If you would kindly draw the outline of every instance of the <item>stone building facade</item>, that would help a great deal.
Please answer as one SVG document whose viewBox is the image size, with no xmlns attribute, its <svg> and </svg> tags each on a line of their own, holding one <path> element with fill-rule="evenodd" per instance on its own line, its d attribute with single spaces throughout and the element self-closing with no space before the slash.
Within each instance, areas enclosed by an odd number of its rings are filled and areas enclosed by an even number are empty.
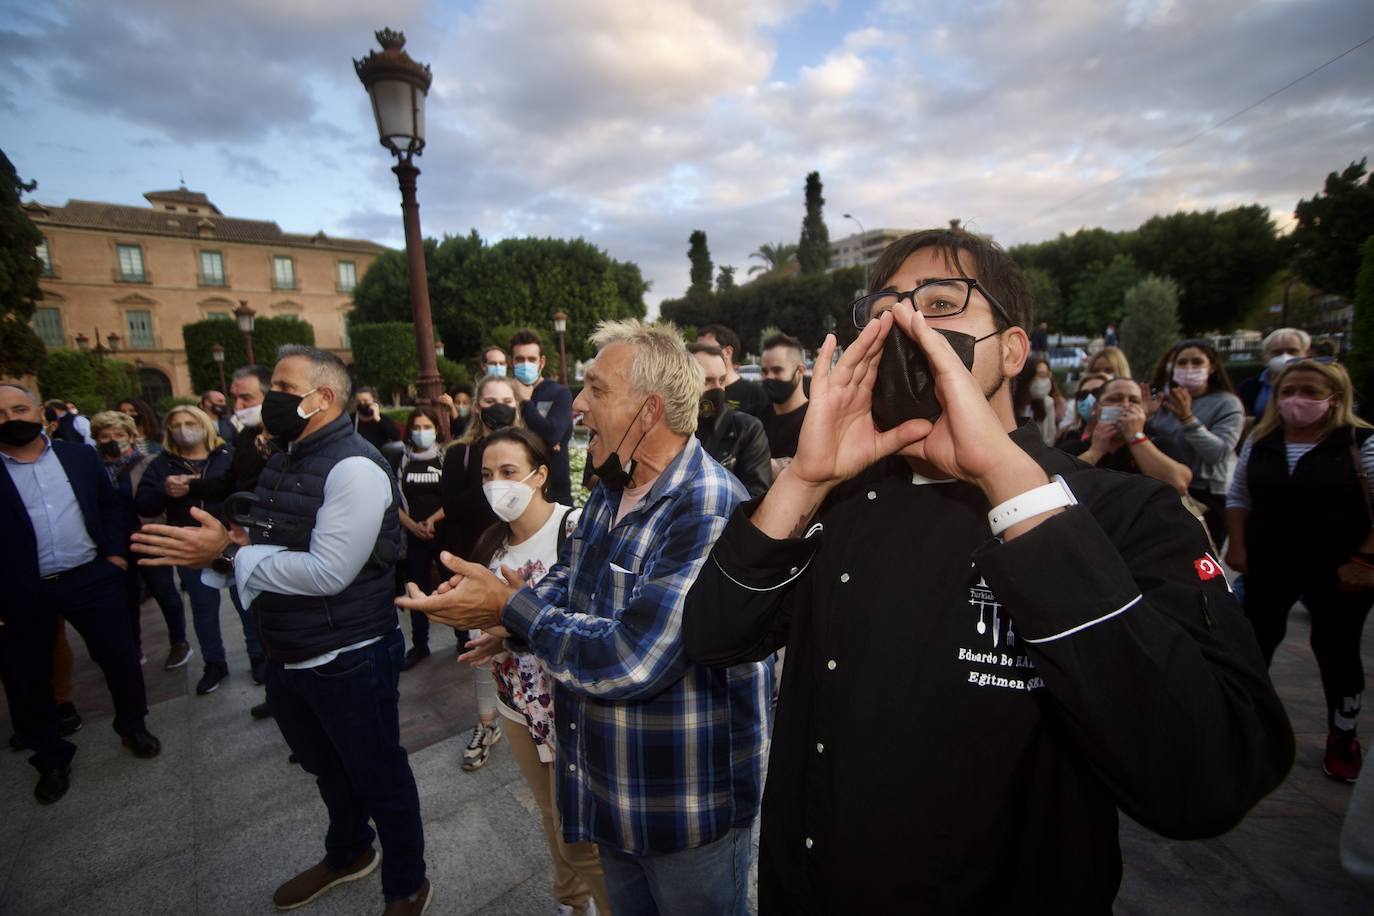
<svg viewBox="0 0 1374 916">
<path fill-rule="evenodd" d="M 314 326 L 316 344 L 352 362 L 344 318 L 353 306 L 352 289 L 384 247 L 368 241 L 283 232 L 275 222 L 227 217 L 204 194 L 184 188 L 146 193 L 147 208 L 70 199 L 63 207 L 28 202 L 22 206 L 45 237 L 37 252 L 45 267 L 40 283 L 43 294 L 32 324 L 49 348 L 91 346 L 114 343 L 117 357 L 135 363 L 144 395 L 154 402 L 163 395 L 193 395 L 181 330 L 183 325 L 216 316 L 229 316 L 242 300 L 262 316 L 290 316 Z M 270 361 L 270 354 L 255 354 L 260 361 Z"/>
</svg>

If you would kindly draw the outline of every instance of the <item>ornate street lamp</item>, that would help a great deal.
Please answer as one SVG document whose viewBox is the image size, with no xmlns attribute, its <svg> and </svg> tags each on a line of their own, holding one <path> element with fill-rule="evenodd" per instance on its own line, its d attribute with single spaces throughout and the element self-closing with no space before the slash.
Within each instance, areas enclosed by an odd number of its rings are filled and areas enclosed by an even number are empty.
<svg viewBox="0 0 1374 916">
<path fill-rule="evenodd" d="M 567 322 L 567 315 L 560 309 L 554 313 L 553 318 L 554 328 L 558 336 L 559 346 L 561 383 L 566 387 L 568 383 L 565 337 Z"/>
<path fill-rule="evenodd" d="M 83 334 L 78 332 L 75 337 L 74 340 L 79 352 L 84 353 L 89 352 L 90 346 L 90 339 Z"/>
<path fill-rule="evenodd" d="M 121 337 L 117 333 L 111 332 L 107 337 L 108 344 L 110 353 L 114 353 L 118 351 L 118 347 Z"/>
<path fill-rule="evenodd" d="M 233 312 L 239 328 L 244 337 L 247 365 L 255 365 L 252 343 L 252 336 L 255 324 L 255 310 L 249 307 L 246 300 L 240 300 L 240 305 Z"/>
<path fill-rule="evenodd" d="M 440 339 L 435 342 L 434 346 L 435 352 L 437 357 L 445 357 L 445 349 L 444 342 Z"/>
<path fill-rule="evenodd" d="M 224 347 L 218 343 L 214 343 L 211 348 L 213 361 L 216 363 L 218 371 L 220 383 L 220 390 L 227 394 L 228 390 L 225 386 L 224 364 L 225 354 Z"/>
<path fill-rule="evenodd" d="M 417 384 L 419 404 L 437 407 L 442 393 L 442 379 L 438 372 L 415 180 L 421 172 L 413 164 L 413 157 L 421 154 L 425 144 L 424 106 L 432 76 L 429 65 L 420 65 L 404 52 L 405 36 L 400 32 L 384 29 L 374 34 L 383 51 L 371 51 L 363 60 L 354 60 L 356 73 L 370 96 L 380 141 L 399 161 L 392 170 L 397 176 L 401 194 L 413 317 L 415 327 L 419 374 Z M 448 411 L 436 410 L 441 422 L 441 438 L 448 435 Z"/>
</svg>

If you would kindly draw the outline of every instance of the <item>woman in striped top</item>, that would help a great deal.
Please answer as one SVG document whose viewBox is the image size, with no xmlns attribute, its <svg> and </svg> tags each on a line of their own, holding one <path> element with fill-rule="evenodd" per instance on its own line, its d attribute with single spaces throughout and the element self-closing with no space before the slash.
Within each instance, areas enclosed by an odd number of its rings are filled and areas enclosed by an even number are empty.
<svg viewBox="0 0 1374 916">
<path fill-rule="evenodd" d="M 1300 359 L 1285 366 L 1273 385 L 1274 394 L 1241 453 L 1227 497 L 1228 564 L 1246 575 L 1244 606 L 1268 661 L 1284 638 L 1289 609 L 1301 597 L 1311 616 L 1311 646 L 1319 667 L 1327 706 L 1329 731 L 1323 768 L 1330 777 L 1353 782 L 1360 769 L 1361 755 L 1356 730 L 1364 681 L 1360 652 L 1361 630 L 1374 599 L 1374 511 L 1371 507 L 1370 479 L 1374 464 L 1374 428 L 1354 415 L 1352 385 L 1346 370 L 1339 365 Z"/>
</svg>

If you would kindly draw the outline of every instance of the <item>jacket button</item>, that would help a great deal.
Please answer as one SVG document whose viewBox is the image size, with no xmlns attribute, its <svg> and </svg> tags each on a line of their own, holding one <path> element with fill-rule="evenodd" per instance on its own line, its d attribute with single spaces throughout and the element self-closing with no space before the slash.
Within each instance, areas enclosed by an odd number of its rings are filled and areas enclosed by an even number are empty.
<svg viewBox="0 0 1374 916">
<path fill-rule="evenodd" d="M 796 576 L 799 572 L 799 568 L 794 566 L 790 568 L 789 573 L 790 576 Z"/>
<path fill-rule="evenodd" d="M 816 750 L 818 754 L 824 754 L 824 744 L 821 742 L 817 742 L 815 746 L 816 746 Z"/>
<path fill-rule="evenodd" d="M 814 844 L 812 838 L 806 837 L 804 841 L 805 847 L 808 850 L 813 848 Z"/>
<path fill-rule="evenodd" d="M 833 659 L 827 660 L 827 668 L 832 671 L 837 668 L 837 662 Z"/>
<path fill-rule="evenodd" d="M 871 500 L 875 500 L 877 496 L 876 491 L 871 490 L 867 492 L 867 499 Z"/>
<path fill-rule="evenodd" d="M 847 583 L 850 579 L 849 573 L 843 573 L 840 577 L 841 583 Z"/>
</svg>

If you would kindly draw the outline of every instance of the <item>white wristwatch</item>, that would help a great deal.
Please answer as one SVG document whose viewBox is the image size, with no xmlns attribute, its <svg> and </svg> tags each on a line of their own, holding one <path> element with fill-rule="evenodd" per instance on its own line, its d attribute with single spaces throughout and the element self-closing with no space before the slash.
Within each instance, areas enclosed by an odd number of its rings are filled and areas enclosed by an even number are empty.
<svg viewBox="0 0 1374 916">
<path fill-rule="evenodd" d="M 998 536 L 1017 523 L 1055 509 L 1077 505 L 1077 500 L 1060 474 L 1055 475 L 1050 483 L 1025 492 L 994 507 L 987 515 L 994 536 Z"/>
</svg>

